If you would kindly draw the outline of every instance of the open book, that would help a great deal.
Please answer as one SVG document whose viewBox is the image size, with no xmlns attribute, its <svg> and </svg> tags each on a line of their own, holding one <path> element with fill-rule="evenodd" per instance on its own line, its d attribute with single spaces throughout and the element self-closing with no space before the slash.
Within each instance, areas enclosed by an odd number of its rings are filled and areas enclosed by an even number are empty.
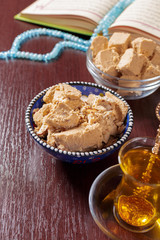
<svg viewBox="0 0 160 240">
<path fill-rule="evenodd" d="M 126 8 L 123 12 L 115 21 L 109 28 L 109 32 L 112 33 L 116 31 L 123 31 L 134 33 L 138 35 L 143 35 L 144 37 L 148 37 L 153 39 L 157 41 L 160 41 L 160 0 L 135 0 L 131 5 Z"/>
<path fill-rule="evenodd" d="M 15 16 L 15 20 L 16 19 L 50 27 L 52 27 L 60 29 L 87 35 L 91 35 L 101 19 L 111 10 L 118 1 L 119 0 L 38 0 L 32 4 L 28 7 Z M 155 38 L 156 40 L 160 40 L 160 1 L 154 0 L 135 0 L 130 6 L 126 8 L 109 28 L 109 32 L 111 33 L 115 31 L 124 31 L 138 33 Z"/>
</svg>

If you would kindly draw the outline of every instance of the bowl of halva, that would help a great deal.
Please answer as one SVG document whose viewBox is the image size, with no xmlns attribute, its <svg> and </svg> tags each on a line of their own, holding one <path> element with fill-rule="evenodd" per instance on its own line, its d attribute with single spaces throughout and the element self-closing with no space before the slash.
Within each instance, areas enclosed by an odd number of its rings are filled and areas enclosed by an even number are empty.
<svg viewBox="0 0 160 240">
<path fill-rule="evenodd" d="M 88 47 L 86 63 L 88 70 L 93 77 L 96 83 L 106 86 L 112 89 L 128 100 L 131 100 L 143 98 L 153 93 L 159 88 L 160 84 L 160 45 L 156 42 L 150 39 L 143 37 L 136 37 L 128 33 L 120 32 L 116 32 L 112 35 L 107 37 L 103 36 L 97 36 L 93 39 L 89 48 Z"/>
<path fill-rule="evenodd" d="M 110 89 L 94 83 L 80 82 L 70 82 L 66 83 L 60 83 L 50 87 L 42 91 L 33 98 L 27 108 L 25 118 L 27 128 L 31 136 L 37 144 L 57 159 L 75 164 L 78 163 L 90 163 L 103 159 L 118 149 L 128 138 L 132 130 L 133 124 L 133 116 L 132 111 L 129 105 L 121 96 Z"/>
</svg>

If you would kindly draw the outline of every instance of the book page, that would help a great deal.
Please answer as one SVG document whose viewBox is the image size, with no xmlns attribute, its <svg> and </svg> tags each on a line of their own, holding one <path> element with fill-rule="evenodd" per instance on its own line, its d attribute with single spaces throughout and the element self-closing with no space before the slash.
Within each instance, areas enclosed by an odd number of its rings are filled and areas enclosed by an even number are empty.
<svg viewBox="0 0 160 240">
<path fill-rule="evenodd" d="M 26 15 L 24 14 L 31 15 L 72 15 L 84 17 L 89 18 L 93 20 L 98 24 L 99 22 L 104 16 L 118 1 L 119 0 L 38 0 L 28 7 L 21 12 L 21 14 Z"/>
<path fill-rule="evenodd" d="M 142 31 L 146 32 L 159 38 L 160 38 L 160 0 L 135 0 L 129 7 L 125 9 L 123 13 L 121 14 L 111 26 L 110 29 L 116 29 L 116 27 L 125 26 L 136 28 Z"/>
</svg>

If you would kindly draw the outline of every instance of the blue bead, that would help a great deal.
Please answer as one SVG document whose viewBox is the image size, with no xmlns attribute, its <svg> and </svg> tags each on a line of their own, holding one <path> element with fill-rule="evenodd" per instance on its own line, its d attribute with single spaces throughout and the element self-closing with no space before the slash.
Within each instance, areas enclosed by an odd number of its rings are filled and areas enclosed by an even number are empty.
<svg viewBox="0 0 160 240">
<path fill-rule="evenodd" d="M 37 54 L 39 55 L 37 57 L 38 61 L 42 61 L 43 57 L 41 54 Z"/>
</svg>

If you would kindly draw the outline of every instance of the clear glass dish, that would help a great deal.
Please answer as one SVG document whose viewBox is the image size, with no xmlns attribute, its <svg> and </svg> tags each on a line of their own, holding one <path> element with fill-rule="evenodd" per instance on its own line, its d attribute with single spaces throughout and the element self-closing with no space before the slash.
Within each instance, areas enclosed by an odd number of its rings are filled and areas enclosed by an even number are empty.
<svg viewBox="0 0 160 240">
<path fill-rule="evenodd" d="M 91 214 L 95 222 L 101 231 L 112 240 L 159 240 L 160 232 L 160 217 L 157 221 L 154 227 L 154 228 L 147 232 L 139 233 L 129 231 L 121 226 L 117 221 L 114 216 L 113 209 L 115 193 L 114 192 L 117 187 L 119 184 L 122 178 L 123 173 L 121 169 L 119 164 L 117 164 L 106 169 L 101 173 L 99 174 L 92 184 L 89 194 L 89 206 Z M 105 197 L 105 202 L 104 200 Z"/>
<path fill-rule="evenodd" d="M 114 77 L 103 72 L 94 65 L 92 55 L 92 50 L 89 48 L 87 52 L 86 63 L 88 70 L 92 76 L 96 83 L 107 87 L 110 88 L 128 100 L 133 100 L 143 98 L 148 96 L 155 92 L 160 86 L 160 76 L 157 76 L 153 78 L 141 80 L 135 80 L 123 79 L 116 77 Z"/>
</svg>

